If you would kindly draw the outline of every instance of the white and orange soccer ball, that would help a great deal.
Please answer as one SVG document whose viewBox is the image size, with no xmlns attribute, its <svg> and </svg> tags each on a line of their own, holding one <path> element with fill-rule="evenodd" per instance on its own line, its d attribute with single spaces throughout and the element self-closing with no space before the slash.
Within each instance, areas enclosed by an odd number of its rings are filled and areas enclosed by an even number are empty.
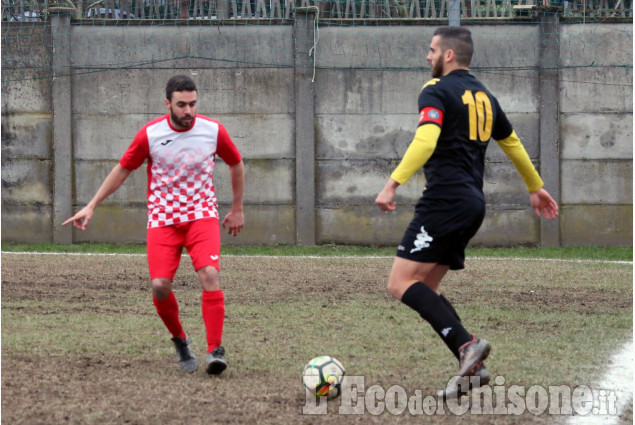
<svg viewBox="0 0 635 425">
<path fill-rule="evenodd" d="M 329 399 L 337 398 L 341 392 L 341 388 L 345 375 L 345 369 L 341 362 L 330 356 L 320 356 L 311 360 L 305 367 L 302 376 L 303 383 L 306 388 L 317 397 L 326 397 Z"/>
</svg>

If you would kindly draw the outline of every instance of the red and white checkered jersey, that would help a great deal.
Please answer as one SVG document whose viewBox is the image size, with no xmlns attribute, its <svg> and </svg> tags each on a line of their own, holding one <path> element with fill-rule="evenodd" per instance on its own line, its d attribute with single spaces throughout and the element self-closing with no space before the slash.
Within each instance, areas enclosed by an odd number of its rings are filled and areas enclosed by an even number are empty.
<svg viewBox="0 0 635 425">
<path fill-rule="evenodd" d="M 202 115 L 196 115 L 191 127 L 185 130 L 177 130 L 170 125 L 169 113 L 148 123 L 137 134 L 129 147 L 120 160 L 120 166 L 130 170 L 138 169 L 147 158 L 148 190 L 148 228 L 161 227 L 211 217 L 219 218 L 213 180 L 213 172 L 216 154 L 229 166 L 237 165 L 241 160 L 241 156 L 223 125 L 216 121 Z"/>
</svg>

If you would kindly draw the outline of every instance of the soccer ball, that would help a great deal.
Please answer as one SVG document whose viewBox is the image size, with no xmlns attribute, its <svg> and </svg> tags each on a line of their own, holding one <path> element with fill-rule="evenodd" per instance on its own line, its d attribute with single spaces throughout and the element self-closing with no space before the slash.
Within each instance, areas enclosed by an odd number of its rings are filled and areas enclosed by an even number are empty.
<svg viewBox="0 0 635 425">
<path fill-rule="evenodd" d="M 330 356 L 320 356 L 311 360 L 305 367 L 302 376 L 303 383 L 307 389 L 317 397 L 322 397 L 326 396 L 329 400 L 338 397 L 341 391 L 341 387 L 345 374 L 345 370 L 341 362 Z"/>
</svg>

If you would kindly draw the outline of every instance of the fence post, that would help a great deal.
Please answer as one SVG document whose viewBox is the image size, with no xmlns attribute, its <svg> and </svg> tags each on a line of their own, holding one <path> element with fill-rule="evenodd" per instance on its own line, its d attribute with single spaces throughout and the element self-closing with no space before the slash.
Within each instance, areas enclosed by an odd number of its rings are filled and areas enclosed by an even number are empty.
<svg viewBox="0 0 635 425">
<path fill-rule="evenodd" d="M 448 0 L 448 12 L 449 26 L 460 26 L 460 19 L 461 15 L 460 0 Z"/>
<path fill-rule="evenodd" d="M 50 16 L 51 36 L 53 45 L 52 66 L 53 70 L 52 85 L 53 133 L 53 208 L 53 243 L 68 244 L 73 242 L 73 233 L 72 226 L 61 227 L 61 223 L 72 215 L 72 123 L 71 94 L 71 79 L 70 34 L 71 28 L 70 24 L 71 12 L 61 11 Z"/>
<path fill-rule="evenodd" d="M 539 77 L 539 124 L 540 172 L 546 188 L 560 206 L 560 155 L 559 132 L 559 102 L 560 28 L 558 15 L 555 10 L 546 9 L 539 14 L 539 28 L 540 32 L 539 57 L 540 64 Z M 560 246 L 561 241 L 560 232 L 560 219 L 550 221 L 540 220 L 540 240 L 541 246 L 546 247 Z"/>
<path fill-rule="evenodd" d="M 226 19 L 230 18 L 230 0 L 217 0 L 217 9 L 216 11 L 218 19 Z"/>
<path fill-rule="evenodd" d="M 296 207 L 296 243 L 303 245 L 316 245 L 316 227 L 315 210 L 316 206 L 315 157 L 315 129 L 314 125 L 315 115 L 314 99 L 315 95 L 314 84 L 314 69 L 316 49 L 316 7 L 294 8 L 294 25 L 293 29 L 294 45 L 294 67 L 295 139 L 296 162 L 295 169 L 296 185 L 295 189 Z"/>
</svg>

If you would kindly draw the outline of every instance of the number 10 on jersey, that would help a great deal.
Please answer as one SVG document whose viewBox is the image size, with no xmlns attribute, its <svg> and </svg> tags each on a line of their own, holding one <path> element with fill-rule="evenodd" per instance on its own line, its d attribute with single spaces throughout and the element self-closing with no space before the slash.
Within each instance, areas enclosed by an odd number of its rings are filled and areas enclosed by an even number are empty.
<svg viewBox="0 0 635 425">
<path fill-rule="evenodd" d="M 493 120 L 492 109 L 490 100 L 486 93 L 482 91 L 478 91 L 474 93 L 470 90 L 466 90 L 462 97 L 463 103 L 468 106 L 469 120 L 469 136 L 470 140 L 485 142 L 489 141 L 491 136 Z"/>
</svg>

